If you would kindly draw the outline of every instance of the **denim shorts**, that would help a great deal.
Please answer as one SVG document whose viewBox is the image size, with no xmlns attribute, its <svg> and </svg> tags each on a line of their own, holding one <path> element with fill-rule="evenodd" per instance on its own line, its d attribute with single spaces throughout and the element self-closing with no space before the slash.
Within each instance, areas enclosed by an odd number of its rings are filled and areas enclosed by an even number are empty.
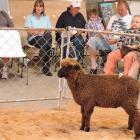
<svg viewBox="0 0 140 140">
<path fill-rule="evenodd" d="M 117 47 L 118 49 L 117 44 L 109 45 L 106 40 L 106 38 L 102 38 L 95 36 L 97 37 L 90 37 L 87 43 L 88 46 L 92 48 L 95 48 L 97 50 L 111 50 L 112 51 L 117 49 Z"/>
</svg>

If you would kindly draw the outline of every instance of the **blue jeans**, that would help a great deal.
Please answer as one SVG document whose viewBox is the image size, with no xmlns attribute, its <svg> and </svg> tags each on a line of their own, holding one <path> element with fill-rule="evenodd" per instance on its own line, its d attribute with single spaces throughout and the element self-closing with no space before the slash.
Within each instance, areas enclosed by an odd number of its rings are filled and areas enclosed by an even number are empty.
<svg viewBox="0 0 140 140">
<path fill-rule="evenodd" d="M 84 40 L 82 36 L 81 35 L 79 36 L 75 36 L 75 37 L 71 39 L 71 43 L 72 43 L 74 48 L 73 48 L 75 52 L 77 60 L 81 60 L 83 58 L 84 54 Z M 64 41 L 65 45 L 66 44 L 63 48 L 63 58 L 65 58 L 67 53 L 67 38 L 65 38 Z M 70 51 L 69 55 L 70 57 L 74 57 L 72 53 L 71 55 L 71 51 L 69 50 Z"/>
<path fill-rule="evenodd" d="M 49 70 L 50 72 L 50 62 L 51 64 L 50 58 L 51 56 L 50 55 L 52 43 L 52 37 L 51 33 L 47 32 L 45 33 L 41 36 L 37 36 L 33 38 L 29 41 L 28 41 L 30 45 L 34 45 L 35 47 L 40 49 L 40 50 L 39 54 L 43 61 L 43 70 L 46 71 L 46 74 Z"/>
</svg>

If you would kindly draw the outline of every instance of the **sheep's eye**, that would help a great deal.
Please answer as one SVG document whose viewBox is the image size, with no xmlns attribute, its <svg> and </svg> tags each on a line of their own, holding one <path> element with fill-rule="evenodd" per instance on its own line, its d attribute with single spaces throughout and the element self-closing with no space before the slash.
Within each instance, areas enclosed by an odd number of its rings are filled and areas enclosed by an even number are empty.
<svg viewBox="0 0 140 140">
<path fill-rule="evenodd" d="M 74 66 L 75 70 L 79 70 L 80 66 L 78 65 L 76 65 Z"/>
<path fill-rule="evenodd" d="M 70 70 L 74 68 L 71 66 L 69 66 L 65 69 L 69 69 Z"/>
</svg>

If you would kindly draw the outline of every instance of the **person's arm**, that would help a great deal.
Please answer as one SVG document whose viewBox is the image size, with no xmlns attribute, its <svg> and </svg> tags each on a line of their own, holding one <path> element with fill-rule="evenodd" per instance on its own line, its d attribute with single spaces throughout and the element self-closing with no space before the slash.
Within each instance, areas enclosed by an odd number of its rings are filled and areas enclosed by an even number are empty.
<svg viewBox="0 0 140 140">
<path fill-rule="evenodd" d="M 107 25 L 106 30 L 107 30 L 111 31 L 112 29 L 112 25 L 115 19 L 114 18 L 116 17 L 112 16 L 109 21 Z"/>
<path fill-rule="evenodd" d="M 91 29 L 89 23 L 90 25 L 89 20 L 85 25 L 85 29 Z M 90 37 L 90 33 L 92 32 L 87 32 L 88 37 L 87 35 L 88 39 Z"/>
<path fill-rule="evenodd" d="M 106 38 L 106 34 L 102 32 L 103 30 L 104 32 L 105 28 L 102 22 L 102 20 L 99 16 L 97 22 L 97 29 L 96 30 L 102 31 L 98 33 L 99 37 L 104 38 Z"/>
<path fill-rule="evenodd" d="M 112 31 L 112 25 L 115 19 L 115 16 L 112 16 L 109 21 L 107 25 L 106 31 L 107 30 L 108 31 Z M 107 41 L 109 45 L 111 45 L 117 43 L 117 39 L 113 38 L 114 37 L 109 37 Z"/>
<path fill-rule="evenodd" d="M 13 21 L 5 11 L 2 11 L 3 14 L 7 21 L 7 27 L 14 27 L 14 25 Z"/>
<path fill-rule="evenodd" d="M 136 49 L 138 48 L 138 45 L 136 44 L 134 45 L 128 45 L 129 48 Z"/>
<path fill-rule="evenodd" d="M 85 25 L 85 29 L 90 29 L 89 24 L 89 23 L 88 21 Z"/>
<path fill-rule="evenodd" d="M 117 43 L 117 39 L 112 38 L 108 38 L 107 42 L 108 42 L 109 45 L 113 45 L 113 44 Z"/>
<path fill-rule="evenodd" d="M 85 28 L 86 21 L 83 15 L 81 14 L 82 27 L 83 28 Z"/>
<path fill-rule="evenodd" d="M 64 17 L 64 13 L 62 13 L 59 17 L 56 23 L 56 26 L 54 27 L 59 28 L 65 28 L 65 26 L 64 21 L 65 23 Z M 61 45 L 61 32 L 56 31 L 58 32 L 56 32 L 56 37 L 55 38 L 59 45 L 60 43 Z"/>
<path fill-rule="evenodd" d="M 47 17 L 47 28 L 50 28 L 48 29 L 52 28 L 51 22 L 49 17 Z"/>
<path fill-rule="evenodd" d="M 81 28 L 85 28 L 86 21 L 83 15 L 80 13 L 81 26 Z M 82 34 L 84 32 L 82 31 L 77 31 L 76 36 L 78 36 Z"/>
<path fill-rule="evenodd" d="M 58 19 L 56 24 L 56 28 L 65 28 L 65 23 L 64 25 L 65 20 L 63 12 Z"/>
</svg>

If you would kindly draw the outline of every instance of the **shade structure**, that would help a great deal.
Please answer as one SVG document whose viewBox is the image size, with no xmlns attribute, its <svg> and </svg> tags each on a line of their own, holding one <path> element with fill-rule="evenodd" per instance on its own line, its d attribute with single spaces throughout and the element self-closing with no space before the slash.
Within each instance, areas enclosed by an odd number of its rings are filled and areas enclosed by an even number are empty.
<svg viewBox="0 0 140 140">
<path fill-rule="evenodd" d="M 21 43 L 21 40 L 19 32 L 15 30 L 0 30 L 0 57 L 13 58 L 25 57 L 26 55 L 23 51 Z"/>
</svg>

